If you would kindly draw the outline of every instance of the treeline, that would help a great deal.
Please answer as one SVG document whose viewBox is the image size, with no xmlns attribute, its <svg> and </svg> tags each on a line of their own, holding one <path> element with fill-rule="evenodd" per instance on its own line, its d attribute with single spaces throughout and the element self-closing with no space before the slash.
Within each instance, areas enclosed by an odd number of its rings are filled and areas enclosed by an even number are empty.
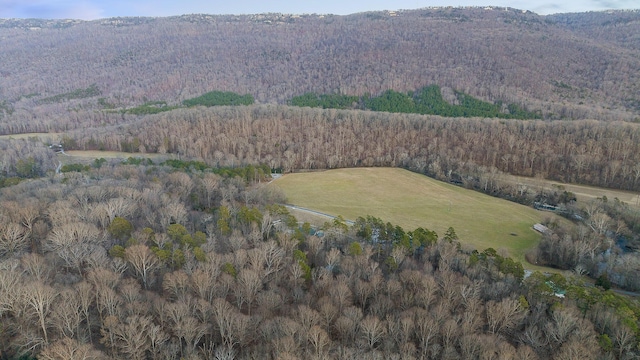
<svg viewBox="0 0 640 360">
<path fill-rule="evenodd" d="M 250 164 L 236 167 L 213 167 L 201 161 L 187 161 L 183 160 L 169 159 L 160 164 L 185 171 L 204 171 L 230 178 L 238 177 L 249 182 L 255 182 L 268 181 L 271 177 L 272 168 L 271 170 L 267 164 L 254 165 Z"/>
<path fill-rule="evenodd" d="M 255 102 L 253 96 L 249 94 L 241 95 L 232 92 L 212 91 L 197 97 L 185 100 L 181 103 L 186 107 L 203 106 L 226 106 L 247 105 L 251 105 Z M 122 110 L 121 112 L 136 115 L 144 115 L 155 114 L 180 108 L 180 106 L 168 106 L 166 101 L 154 101 L 150 102 L 147 102 L 139 106 Z M 112 107 L 109 103 L 107 107 L 108 108 Z"/>
<path fill-rule="evenodd" d="M 279 203 L 285 199 L 271 187 L 197 170 L 185 171 L 158 165 L 125 165 L 113 163 L 82 172 L 26 182 L 0 190 L 0 321 L 0 353 L 3 358 L 71 359 L 78 355 L 95 359 L 245 359 L 256 358 L 279 359 L 309 358 L 372 359 L 394 358 L 421 359 L 507 357 L 525 359 L 598 358 L 629 359 L 638 356 L 640 304 L 600 288 L 586 287 L 572 279 L 535 273 L 524 280 L 521 266 L 497 250 L 463 251 L 452 228 L 441 236 L 423 227 L 409 231 L 364 214 L 351 228 L 338 218 L 321 226 L 323 237 L 313 235 L 309 224 L 300 225 Z M 560 291 L 566 292 L 564 299 L 554 295 Z"/>
<path fill-rule="evenodd" d="M 402 93 L 392 90 L 388 90 L 378 96 L 365 95 L 360 97 L 351 95 L 307 93 L 293 98 L 287 102 L 293 106 L 306 107 L 319 107 L 325 109 L 356 109 L 400 113 L 411 113 L 427 115 L 437 115 L 447 117 L 475 117 L 517 119 L 541 119 L 541 114 L 527 111 L 514 104 L 503 105 L 499 100 L 494 104 L 480 100 L 456 90 L 450 103 L 443 98 L 440 87 L 433 85 L 414 92 Z M 181 103 L 186 107 L 201 106 L 223 106 L 250 105 L 254 104 L 254 98 L 249 94 L 241 95 L 231 92 L 213 91 L 195 98 L 185 100 Z M 181 106 L 168 106 L 166 101 L 151 101 L 139 106 L 122 110 L 121 112 L 136 115 L 150 115 L 177 109 Z M 105 109 L 113 111 L 113 105 L 105 103 Z"/>
<path fill-rule="evenodd" d="M 319 107 L 325 109 L 351 109 L 356 108 L 357 103 L 361 101 L 361 98 L 357 96 L 344 95 L 338 94 L 324 94 L 306 93 L 302 95 L 293 97 L 289 102 L 292 106 L 307 107 Z"/>
<path fill-rule="evenodd" d="M 192 173 L 192 172 L 216 174 L 224 178 L 238 178 L 251 183 L 268 181 L 271 177 L 271 169 L 266 165 L 249 165 L 234 167 L 213 167 L 201 161 L 189 160 L 169 159 L 156 162 L 149 158 L 141 157 L 131 157 L 119 162 L 123 165 L 133 165 L 138 166 L 143 165 L 150 166 L 157 165 L 179 170 L 183 172 Z M 64 173 L 71 172 L 85 172 L 91 170 L 91 168 L 100 168 L 108 162 L 103 157 L 95 160 L 89 165 L 74 163 L 68 164 L 61 166 L 60 172 Z M 117 163 L 117 161 L 112 161 L 112 163 Z"/>
<path fill-rule="evenodd" d="M 165 101 L 154 101 L 150 102 L 147 102 L 141 105 L 132 108 L 128 108 L 120 111 L 125 113 L 136 115 L 144 115 L 155 114 L 167 111 L 171 111 L 179 107 L 175 106 L 168 106 Z M 109 108 L 113 106 L 110 105 L 105 107 Z"/>
<path fill-rule="evenodd" d="M 249 94 L 241 95 L 232 92 L 216 91 L 212 91 L 195 98 L 184 100 L 183 104 L 189 107 L 194 106 L 212 106 L 235 105 L 251 105 L 255 102 L 253 96 Z"/>
<path fill-rule="evenodd" d="M 589 121 L 555 122 L 468 118 L 445 119 L 440 117 L 406 114 L 392 114 L 353 110 L 315 109 L 266 105 L 247 107 L 223 107 L 203 109 L 182 109 L 150 116 L 137 123 L 115 129 L 107 128 L 72 134 L 79 149 L 123 150 L 122 145 L 133 151 L 181 154 L 217 166 L 232 166 L 262 163 L 289 171 L 296 169 L 319 169 L 360 166 L 382 166 L 403 167 L 441 179 L 464 183 L 470 174 L 477 180 L 480 188 L 486 189 L 492 182 L 495 169 L 505 173 L 629 190 L 637 189 L 640 184 L 640 144 L 635 140 L 640 134 L 640 126 L 626 123 Z"/>
<path fill-rule="evenodd" d="M 414 92 L 403 93 L 392 90 L 388 90 L 378 96 L 365 95 L 361 97 L 335 94 L 324 94 L 320 95 L 309 93 L 293 98 L 289 103 L 294 106 L 302 106 L 341 109 L 358 109 L 399 113 L 411 113 L 427 115 L 437 115 L 447 117 L 473 117 L 519 119 L 541 119 L 541 114 L 527 111 L 514 104 L 504 105 L 499 101 L 494 104 L 480 100 L 458 91 L 454 91 L 452 103 L 445 100 L 442 95 L 440 87 L 436 85 L 432 85 Z"/>
</svg>

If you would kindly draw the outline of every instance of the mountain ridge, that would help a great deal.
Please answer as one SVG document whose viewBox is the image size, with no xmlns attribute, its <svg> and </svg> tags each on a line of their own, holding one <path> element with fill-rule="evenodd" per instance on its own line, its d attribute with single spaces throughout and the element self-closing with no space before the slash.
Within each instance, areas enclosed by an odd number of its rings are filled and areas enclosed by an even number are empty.
<svg viewBox="0 0 640 360">
<path fill-rule="evenodd" d="M 640 20 L 640 11 L 627 11 L 542 15 L 514 9 L 490 10 L 477 7 L 368 12 L 348 15 L 301 15 L 279 14 L 237 15 L 188 15 L 160 18 L 113 18 L 90 21 L 22 19 L 0 20 L 0 45 L 4 50 L 0 57 L 0 101 L 7 101 L 16 111 L 5 118 L 26 119 L 25 111 L 65 117 L 70 108 L 100 110 L 99 98 L 118 107 L 136 106 L 150 100 L 174 103 L 214 90 L 252 94 L 259 103 L 285 103 L 290 98 L 308 92 L 358 95 L 379 94 L 389 89 L 405 92 L 431 85 L 453 88 L 484 100 L 512 102 L 543 113 L 548 119 L 587 118 L 606 120 L 635 120 L 640 112 Z M 37 104 L 38 100 L 93 86 L 100 90 L 100 96 L 59 104 Z"/>
</svg>

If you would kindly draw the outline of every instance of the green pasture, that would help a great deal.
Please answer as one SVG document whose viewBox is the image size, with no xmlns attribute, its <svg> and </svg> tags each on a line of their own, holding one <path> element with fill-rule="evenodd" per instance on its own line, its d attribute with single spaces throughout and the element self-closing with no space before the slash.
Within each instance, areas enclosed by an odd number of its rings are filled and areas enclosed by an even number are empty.
<svg viewBox="0 0 640 360">
<path fill-rule="evenodd" d="M 428 177 L 398 168 L 352 168 L 316 172 L 287 174 L 272 183 L 283 190 L 289 203 L 333 215 L 341 215 L 348 220 L 354 220 L 360 216 L 371 215 L 401 226 L 407 231 L 422 227 L 434 230 L 442 237 L 448 227 L 453 226 L 462 243 L 480 250 L 490 247 L 497 249 L 506 249 L 510 255 L 523 262 L 525 252 L 536 245 L 539 240 L 540 235 L 532 229 L 532 225 L 553 214 L 539 211 L 528 207 L 435 180 Z"/>
</svg>

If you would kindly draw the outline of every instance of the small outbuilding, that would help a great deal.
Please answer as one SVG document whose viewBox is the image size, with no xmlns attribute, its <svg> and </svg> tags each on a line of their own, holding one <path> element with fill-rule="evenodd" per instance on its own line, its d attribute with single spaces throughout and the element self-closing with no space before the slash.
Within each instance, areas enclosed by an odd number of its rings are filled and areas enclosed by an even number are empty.
<svg viewBox="0 0 640 360">
<path fill-rule="evenodd" d="M 51 144 L 53 145 L 49 145 L 49 148 L 55 152 L 57 153 L 61 153 L 64 152 L 63 146 L 59 144 Z"/>
<path fill-rule="evenodd" d="M 533 225 L 533 229 L 543 234 L 550 234 L 551 232 L 551 230 L 547 227 L 539 223 Z"/>
</svg>

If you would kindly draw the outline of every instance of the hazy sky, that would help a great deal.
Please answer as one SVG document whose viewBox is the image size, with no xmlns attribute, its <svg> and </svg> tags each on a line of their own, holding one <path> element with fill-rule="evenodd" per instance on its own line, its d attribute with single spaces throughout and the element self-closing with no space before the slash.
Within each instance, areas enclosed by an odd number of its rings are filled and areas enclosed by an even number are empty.
<svg viewBox="0 0 640 360">
<path fill-rule="evenodd" d="M 640 9 L 640 2 L 636 0 L 484 0 L 394 0 L 258 0 L 110 0 L 0 0 L 0 18 L 69 18 L 90 20 L 100 18 L 120 16 L 164 16 L 197 13 L 220 14 L 242 14 L 271 12 L 292 13 L 329 13 L 341 15 L 364 11 L 381 10 L 413 9 L 431 6 L 483 6 L 487 5 L 504 6 L 529 10 L 541 14 L 565 12 L 576 12 L 611 9 Z"/>
</svg>

